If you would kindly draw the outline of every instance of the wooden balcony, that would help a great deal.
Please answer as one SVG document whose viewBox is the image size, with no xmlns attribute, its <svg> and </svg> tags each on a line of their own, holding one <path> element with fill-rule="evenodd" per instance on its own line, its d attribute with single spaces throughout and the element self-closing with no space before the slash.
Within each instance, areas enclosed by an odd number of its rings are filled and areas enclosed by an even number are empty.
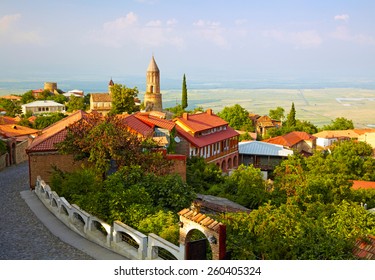
<svg viewBox="0 0 375 280">
<path fill-rule="evenodd" d="M 238 155 L 238 147 L 234 147 L 236 148 L 232 148 L 226 151 L 223 151 L 215 155 L 205 158 L 206 161 L 209 162 L 213 161 L 217 159 L 225 156 L 230 154 L 237 153 Z"/>
</svg>

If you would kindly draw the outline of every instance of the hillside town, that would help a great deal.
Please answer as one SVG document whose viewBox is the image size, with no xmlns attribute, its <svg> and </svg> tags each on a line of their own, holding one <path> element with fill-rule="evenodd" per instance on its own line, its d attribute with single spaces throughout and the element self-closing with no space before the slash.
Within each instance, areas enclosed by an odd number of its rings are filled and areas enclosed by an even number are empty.
<svg viewBox="0 0 375 280">
<path fill-rule="evenodd" d="M 259 115 L 255 112 L 249 112 L 237 104 L 215 113 L 211 108 L 195 108 L 191 111 L 187 111 L 188 95 L 184 74 L 181 103 L 173 108 L 164 108 L 159 68 L 153 55 L 146 70 L 146 88 L 143 101 L 138 98 L 139 91 L 114 82 L 111 77 L 108 83 L 108 91 L 87 93 L 77 89 L 63 92 L 56 82 L 45 82 L 43 89 L 32 89 L 24 94 L 2 96 L 0 104 L 0 171 L 28 161 L 30 192 L 48 191 L 47 185 L 58 195 L 77 200 L 73 204 L 109 223 L 119 222 L 129 225 L 146 234 L 155 233 L 177 246 L 182 244 L 188 248 L 183 254 L 182 259 L 375 259 L 375 128 L 354 128 L 348 119 L 338 118 L 329 125 L 319 129 L 309 122 L 296 119 L 296 108 L 270 108 L 270 115 Z M 70 184 L 71 191 L 65 181 L 74 182 L 70 174 L 76 174 L 83 180 L 90 178 L 112 190 L 111 194 L 98 191 L 104 197 L 86 198 L 92 190 L 85 192 Z M 125 205 L 115 210 L 109 205 L 101 212 L 99 205 L 107 205 L 102 200 L 115 195 L 114 184 L 126 182 L 133 187 L 128 189 L 129 195 L 118 200 Z M 146 228 L 146 223 L 153 224 L 158 214 L 162 220 L 172 219 L 170 227 L 176 226 L 177 236 L 163 229 Z M 347 218 L 345 209 L 350 209 L 356 205 L 353 223 L 364 222 L 358 229 L 349 221 L 343 223 L 334 217 Z M 205 239 L 208 249 L 203 251 L 190 242 L 194 239 L 189 229 L 201 231 L 196 240 Z M 135 242 L 128 232 L 118 237 L 124 242 Z M 178 258 L 168 251 L 164 258 L 159 248 L 159 259 Z M 124 215 L 130 209 L 134 210 L 138 219 Z M 311 243 L 320 243 L 321 253 Z M 340 250 L 341 254 L 333 255 L 332 250 Z M 335 231 L 338 227 L 346 228 L 341 232 Z M 91 177 L 91 167 L 97 174 Z M 301 244 L 309 238 L 311 244 Z M 150 199 L 149 205 L 141 204 Z M 136 197 L 144 192 L 142 199 Z"/>
</svg>

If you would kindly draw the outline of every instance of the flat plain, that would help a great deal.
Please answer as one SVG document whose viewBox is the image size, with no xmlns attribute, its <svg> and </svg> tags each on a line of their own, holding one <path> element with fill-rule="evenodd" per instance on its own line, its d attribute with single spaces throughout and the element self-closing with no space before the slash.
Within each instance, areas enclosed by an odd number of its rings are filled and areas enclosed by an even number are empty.
<svg viewBox="0 0 375 280">
<path fill-rule="evenodd" d="M 202 90 L 196 89 L 188 91 L 188 101 L 189 105 L 188 110 L 200 105 L 205 109 L 211 108 L 216 113 L 220 111 L 226 106 L 231 106 L 237 103 L 250 112 L 255 114 L 264 115 L 268 114 L 270 109 L 281 107 L 285 109 L 285 115 L 289 112 L 293 101 L 296 109 L 296 117 L 301 120 L 309 121 L 319 127 L 329 123 L 337 117 L 344 117 L 353 121 L 356 128 L 375 127 L 375 89 L 343 88 L 323 88 L 321 89 L 215 89 L 206 89 Z M 172 90 L 163 92 L 163 104 L 164 108 L 173 106 L 178 103 L 181 97 L 181 91 L 176 91 Z"/>
</svg>

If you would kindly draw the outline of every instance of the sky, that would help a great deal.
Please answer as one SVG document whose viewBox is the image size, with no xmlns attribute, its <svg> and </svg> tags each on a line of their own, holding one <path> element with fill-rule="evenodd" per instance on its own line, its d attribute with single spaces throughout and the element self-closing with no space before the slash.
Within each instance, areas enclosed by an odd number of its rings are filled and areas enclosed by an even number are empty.
<svg viewBox="0 0 375 280">
<path fill-rule="evenodd" d="M 48 0 L 0 0 L 0 81 L 43 79 L 107 80 L 111 77 L 125 79 L 144 76 L 153 54 L 161 72 L 161 78 L 181 79 L 184 73 L 190 79 L 213 81 L 224 79 L 236 80 L 279 79 L 338 79 L 375 79 L 375 0 L 308 0 L 250 0 L 246 1 L 198 0 L 181 1 L 153 0 L 66 0 L 62 1 Z"/>
</svg>

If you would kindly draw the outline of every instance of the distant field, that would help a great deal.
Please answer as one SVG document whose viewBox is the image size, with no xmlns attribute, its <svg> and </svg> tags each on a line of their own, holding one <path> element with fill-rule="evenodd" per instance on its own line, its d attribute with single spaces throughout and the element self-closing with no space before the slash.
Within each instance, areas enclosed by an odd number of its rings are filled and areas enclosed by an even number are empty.
<svg viewBox="0 0 375 280">
<path fill-rule="evenodd" d="M 235 104 L 239 104 L 250 112 L 261 115 L 268 114 L 269 110 L 279 106 L 285 109 L 286 115 L 289 111 L 293 101 L 297 112 L 297 118 L 303 120 L 308 120 L 319 127 L 330 122 L 337 117 L 344 117 L 353 121 L 356 127 L 360 128 L 370 126 L 375 127 L 375 89 L 341 88 L 305 89 L 301 90 L 295 89 L 200 89 L 188 90 L 188 101 L 189 105 L 188 109 L 192 109 L 197 106 L 201 106 L 205 109 L 212 108 L 216 114 L 226 106 L 231 106 Z M 181 90 L 162 90 L 164 108 L 171 107 L 181 102 Z M 26 91 L 23 89 L 11 90 L 11 93 L 21 94 Z M 0 89 L 0 95 L 10 94 L 9 90 Z M 143 94 L 139 94 L 140 99 L 143 100 Z"/>
<path fill-rule="evenodd" d="M 192 90 L 188 91 L 188 97 L 189 109 L 201 105 L 204 109 L 211 108 L 216 112 L 220 111 L 226 106 L 231 106 L 235 104 L 239 104 L 250 112 L 261 115 L 268 114 L 269 110 L 279 106 L 284 108 L 287 114 L 290 109 L 293 101 L 297 112 L 296 118 L 303 120 L 307 120 L 318 126 L 330 123 L 334 119 L 338 117 L 344 117 L 353 121 L 357 128 L 375 125 L 375 90 L 343 88 L 328 88 L 324 89 L 306 89 L 302 90 L 294 89 L 222 89 L 200 90 Z M 163 107 L 175 106 L 176 102 L 180 102 L 181 95 L 181 91 L 163 91 Z"/>
</svg>

